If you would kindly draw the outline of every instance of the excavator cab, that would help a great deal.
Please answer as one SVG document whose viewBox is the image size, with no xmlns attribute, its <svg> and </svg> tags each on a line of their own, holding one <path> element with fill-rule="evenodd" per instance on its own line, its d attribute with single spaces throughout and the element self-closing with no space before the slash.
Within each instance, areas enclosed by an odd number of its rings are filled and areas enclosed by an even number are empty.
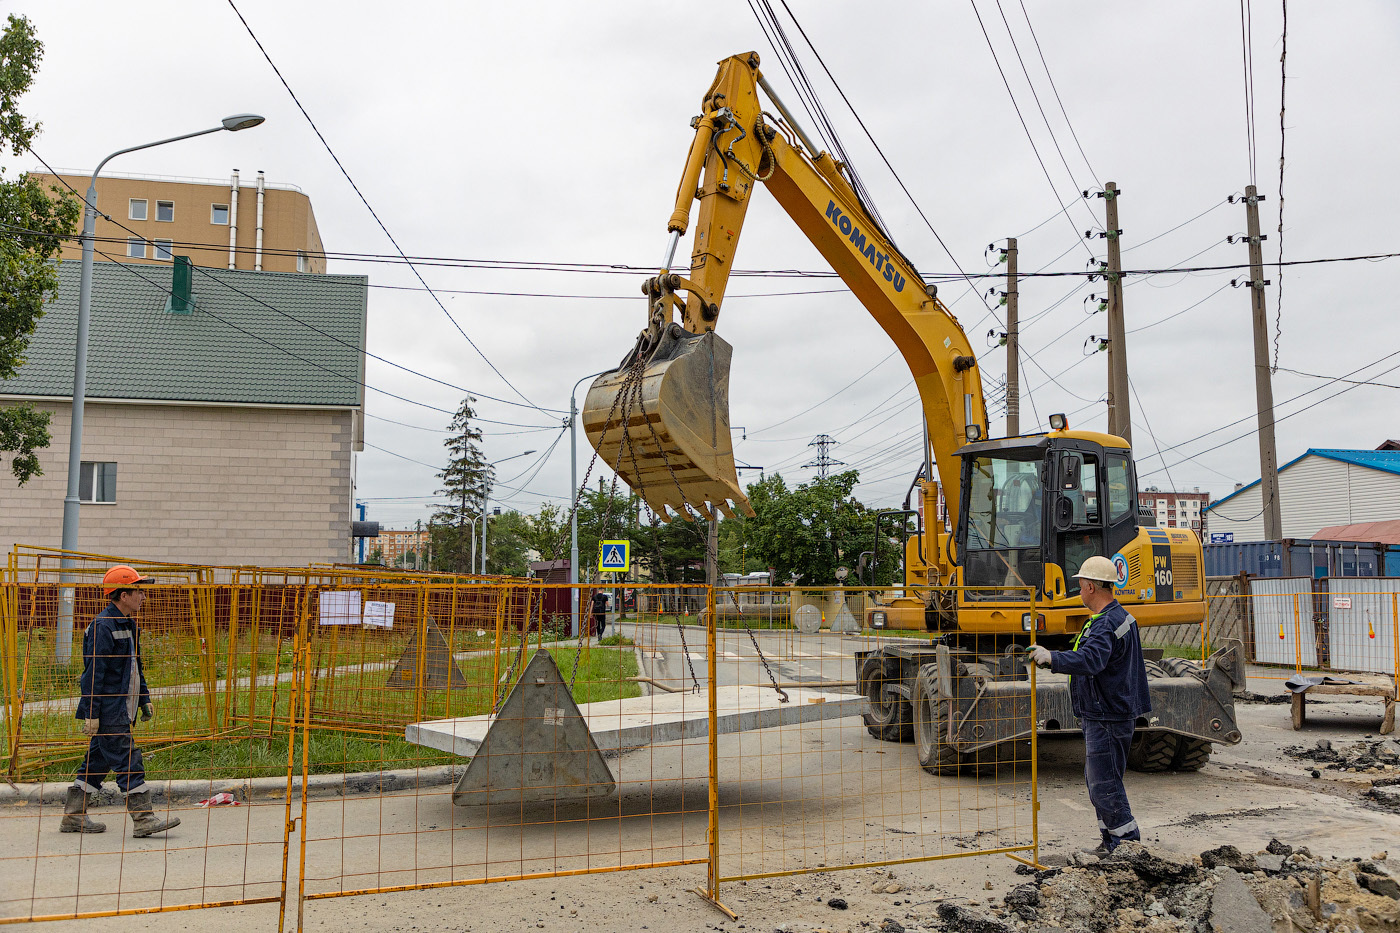
<svg viewBox="0 0 1400 933">
<path fill-rule="evenodd" d="M 991 589 L 968 593 L 968 599 L 987 601 L 1024 598 L 1026 586 L 1035 587 L 1042 599 L 1078 596 L 1078 581 L 1072 576 L 1089 556 L 1115 554 L 1138 536 L 1136 480 L 1130 451 L 1121 439 L 1092 432 L 1053 431 L 1038 438 L 1017 437 L 966 445 L 962 450 L 964 504 L 957 537 L 965 585 L 972 587 L 1019 587 L 1016 591 Z M 1057 567 L 1061 573 L 1047 576 L 1047 565 Z"/>
</svg>

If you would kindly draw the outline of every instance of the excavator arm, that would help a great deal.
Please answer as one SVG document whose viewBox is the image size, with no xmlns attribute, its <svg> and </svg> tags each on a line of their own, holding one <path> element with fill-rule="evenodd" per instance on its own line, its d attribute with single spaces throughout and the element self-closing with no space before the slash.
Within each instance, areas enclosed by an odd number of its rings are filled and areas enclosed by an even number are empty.
<svg viewBox="0 0 1400 933">
<path fill-rule="evenodd" d="M 968 439 L 986 438 L 988 423 L 975 356 L 963 328 L 879 227 L 829 153 L 808 154 L 789 126 L 764 111 L 757 96 L 762 80 L 756 53 L 725 58 L 705 98 L 668 226 L 671 241 L 661 272 L 642 287 L 648 301 L 648 325 L 618 369 L 598 378 L 589 391 L 582 414 L 586 432 L 602 458 L 646 499 L 659 518 L 689 517 L 686 505 L 708 518 L 715 512 L 753 511 L 738 484 L 728 426 L 729 347 L 715 332 L 750 198 L 761 182 L 894 342 L 913 375 L 920 396 L 932 454 L 951 514 L 958 514 L 960 487 L 956 450 Z M 671 272 L 674 249 L 689 225 L 693 200 L 700 202 L 688 277 Z"/>
</svg>

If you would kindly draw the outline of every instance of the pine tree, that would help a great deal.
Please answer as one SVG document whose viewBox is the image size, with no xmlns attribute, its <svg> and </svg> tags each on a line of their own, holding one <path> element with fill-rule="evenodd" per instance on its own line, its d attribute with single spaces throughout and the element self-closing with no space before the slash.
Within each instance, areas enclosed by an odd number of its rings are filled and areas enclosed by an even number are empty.
<svg viewBox="0 0 1400 933">
<path fill-rule="evenodd" d="M 449 453 L 447 467 L 438 474 L 444 485 L 439 491 L 448 501 L 434 513 L 432 520 L 433 561 L 437 568 L 457 572 L 470 572 L 475 540 L 479 539 L 482 510 L 492 478 L 492 469 L 481 450 L 482 432 L 475 425 L 474 399 L 469 396 L 464 399 L 449 426 L 449 437 L 443 442 Z"/>
</svg>

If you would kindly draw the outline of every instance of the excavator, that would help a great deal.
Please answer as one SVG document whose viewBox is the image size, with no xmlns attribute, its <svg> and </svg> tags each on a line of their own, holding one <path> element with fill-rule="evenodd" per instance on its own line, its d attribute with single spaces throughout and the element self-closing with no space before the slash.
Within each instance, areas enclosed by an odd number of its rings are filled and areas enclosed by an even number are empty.
<svg viewBox="0 0 1400 933">
<path fill-rule="evenodd" d="M 647 325 L 619 366 L 595 379 L 585 399 L 582 420 L 592 446 L 663 521 L 754 513 L 739 483 L 729 427 L 728 394 L 732 349 L 715 331 L 750 199 L 765 187 L 897 346 L 917 385 L 925 428 L 924 465 L 915 481 L 923 504 L 900 527 L 916 520 L 917 530 L 902 540 L 905 587 L 874 592 L 865 612 L 867 626 L 927 630 L 928 642 L 905 637 L 854 655 L 860 688 L 870 701 L 865 726 L 879 740 L 915 742 L 921 766 L 934 774 L 977 773 L 1002 761 L 1022 759 L 1032 728 L 1044 735 L 1078 732 L 1065 678 L 1042 672 L 1032 685 L 1024 655 L 1031 642 L 1067 648 L 1090 614 L 1078 598 L 1077 568 L 1089 555 L 1110 555 L 1118 571 L 1114 594 L 1143 627 L 1201 622 L 1207 615 L 1201 542 L 1190 529 L 1157 528 L 1140 514 L 1133 453 L 1122 437 L 1071 428 L 1064 415 L 1052 415 L 1046 432 L 991 439 L 978 360 L 962 327 L 868 209 L 841 163 L 813 144 L 760 72 L 757 53 L 725 58 L 691 125 L 695 132 L 667 227 L 669 239 L 660 272 L 646 281 Z M 1215 745 L 1239 743 L 1232 693 L 1243 681 L 1241 650 L 1231 643 L 1202 663 L 1174 657 L 1148 660 L 1153 712 L 1139 722 L 1129 765 L 1142 771 L 1199 770 Z M 692 201 L 700 201 L 688 272 L 671 271 L 680 239 L 689 229 Z M 941 485 L 950 527 L 934 521 Z"/>
</svg>

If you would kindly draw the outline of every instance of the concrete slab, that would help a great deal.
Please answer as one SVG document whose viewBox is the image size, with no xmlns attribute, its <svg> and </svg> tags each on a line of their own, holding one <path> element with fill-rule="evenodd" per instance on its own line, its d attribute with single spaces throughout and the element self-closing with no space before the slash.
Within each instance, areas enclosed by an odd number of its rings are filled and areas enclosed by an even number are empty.
<svg viewBox="0 0 1400 933">
<path fill-rule="evenodd" d="M 579 707 L 597 746 L 606 752 L 704 737 L 709 735 L 707 695 L 703 693 L 662 694 L 586 704 Z M 717 694 L 717 735 L 857 716 L 869 711 L 865 696 L 805 689 L 787 689 L 791 701 L 784 705 L 771 687 L 747 686 L 721 686 Z M 467 757 L 476 755 L 492 723 L 492 717 L 483 715 L 408 724 L 405 729 L 406 741 Z"/>
</svg>

